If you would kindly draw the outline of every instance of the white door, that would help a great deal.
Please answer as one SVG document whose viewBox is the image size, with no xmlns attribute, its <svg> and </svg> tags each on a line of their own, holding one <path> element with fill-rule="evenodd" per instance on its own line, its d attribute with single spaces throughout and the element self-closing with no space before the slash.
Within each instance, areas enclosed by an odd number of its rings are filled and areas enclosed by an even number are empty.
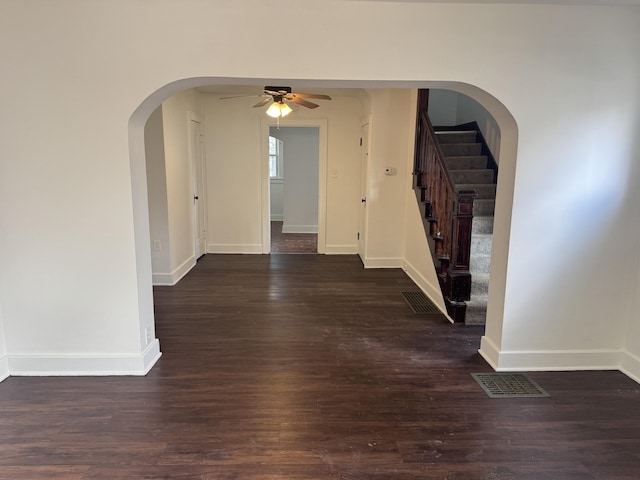
<svg viewBox="0 0 640 480">
<path fill-rule="evenodd" d="M 366 210 L 367 202 L 368 166 L 369 144 L 369 125 L 368 123 L 361 126 L 361 171 L 360 194 L 361 203 L 360 212 L 360 218 L 358 236 L 358 253 L 364 265 L 366 255 L 366 243 L 367 209 Z"/>
<path fill-rule="evenodd" d="M 193 178 L 194 232 L 195 245 L 194 250 L 196 260 L 206 253 L 206 230 L 205 209 L 204 166 L 204 140 L 201 131 L 201 123 L 191 118 L 189 122 L 190 149 Z"/>
</svg>

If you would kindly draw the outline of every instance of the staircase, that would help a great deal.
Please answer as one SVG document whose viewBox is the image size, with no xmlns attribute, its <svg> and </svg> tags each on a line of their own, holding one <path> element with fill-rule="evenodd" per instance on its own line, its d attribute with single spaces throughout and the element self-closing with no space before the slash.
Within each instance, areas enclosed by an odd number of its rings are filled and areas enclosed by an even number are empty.
<svg viewBox="0 0 640 480">
<path fill-rule="evenodd" d="M 489 275 L 497 174 L 497 167 L 475 123 L 456 127 L 433 127 L 456 192 L 464 190 L 475 190 L 477 195 L 474 200 L 469 271 L 471 275 L 471 297 L 466 303 L 465 324 L 485 324 Z"/>
</svg>

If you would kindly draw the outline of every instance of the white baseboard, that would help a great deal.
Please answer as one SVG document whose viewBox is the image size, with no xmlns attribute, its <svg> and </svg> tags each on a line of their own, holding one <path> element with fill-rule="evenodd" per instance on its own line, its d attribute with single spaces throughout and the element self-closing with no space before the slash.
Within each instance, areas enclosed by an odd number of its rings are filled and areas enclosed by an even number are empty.
<svg viewBox="0 0 640 480">
<path fill-rule="evenodd" d="M 577 350 L 555 351 L 498 351 L 496 346 L 491 343 L 486 337 L 482 337 L 480 353 L 496 371 L 564 371 L 587 370 L 620 370 L 621 350 Z"/>
<path fill-rule="evenodd" d="M 141 354 L 135 355 L 9 355 L 9 373 L 13 376 L 145 376 L 161 356 L 159 340 L 154 339 Z"/>
<path fill-rule="evenodd" d="M 175 286 L 196 264 L 196 258 L 192 256 L 186 260 L 178 267 L 170 273 L 152 273 L 152 283 L 156 286 Z"/>
<path fill-rule="evenodd" d="M 207 244 L 207 253 L 218 254 L 262 254 L 262 244 Z"/>
<path fill-rule="evenodd" d="M 640 357 L 626 351 L 613 350 L 573 351 L 508 352 L 502 352 L 484 335 L 481 340 L 480 354 L 494 370 L 503 372 L 514 371 L 564 371 L 587 370 L 618 370 L 640 384 Z"/>
<path fill-rule="evenodd" d="M 353 255 L 358 253 L 358 249 L 357 245 L 326 245 L 324 254 L 335 255 Z"/>
<path fill-rule="evenodd" d="M 444 303 L 439 285 L 434 286 L 410 263 L 405 260 L 402 263 L 402 268 L 411 279 L 425 294 L 441 312 L 451 323 L 455 322 L 448 316 L 445 306 L 440 303 Z M 440 300 L 438 302 L 434 299 Z"/>
<path fill-rule="evenodd" d="M 402 258 L 374 258 L 366 257 L 363 263 L 365 268 L 402 268 Z"/>
<path fill-rule="evenodd" d="M 478 351 L 479 353 L 491 367 L 495 370 L 497 370 L 499 363 L 499 356 L 500 352 L 496 345 L 486 336 L 481 336 L 481 343 L 480 348 Z"/>
<path fill-rule="evenodd" d="M 632 353 L 624 350 L 621 354 L 621 360 L 620 371 L 631 378 L 636 382 L 640 383 L 640 357 Z"/>
<path fill-rule="evenodd" d="M 318 225 L 293 225 L 287 224 L 282 226 L 282 233 L 301 233 L 318 234 Z"/>
<path fill-rule="evenodd" d="M 7 355 L 3 355 L 0 359 L 0 382 L 1 382 L 10 376 L 9 364 L 8 357 Z"/>
<path fill-rule="evenodd" d="M 284 219 L 284 215 L 282 214 L 271 214 L 270 220 L 273 221 L 283 221 Z"/>
</svg>

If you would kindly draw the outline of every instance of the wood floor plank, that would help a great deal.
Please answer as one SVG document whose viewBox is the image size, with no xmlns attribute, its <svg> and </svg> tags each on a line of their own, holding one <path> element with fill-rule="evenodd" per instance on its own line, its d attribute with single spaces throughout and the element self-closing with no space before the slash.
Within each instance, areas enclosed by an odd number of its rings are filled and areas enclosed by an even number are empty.
<svg viewBox="0 0 640 480">
<path fill-rule="evenodd" d="M 0 384 L 0 479 L 43 479 L 318 480 L 511 479 L 552 480 L 636 479 L 640 455 L 640 386 L 618 372 L 532 372 L 531 376 L 551 397 L 489 399 L 470 374 L 492 371 L 477 352 L 484 327 L 451 324 L 440 316 L 414 315 L 400 293 L 417 288 L 401 270 L 365 270 L 357 257 L 310 255 L 206 255 L 177 286 L 155 288 L 156 329 L 164 356 L 146 377 L 10 378 Z"/>
<path fill-rule="evenodd" d="M 3 466 L 0 470 L 0 480 L 29 480 L 42 478 L 46 478 L 52 480 L 82 480 L 90 467 L 86 465 L 78 466 L 56 466 L 46 465 L 44 466 Z"/>
</svg>

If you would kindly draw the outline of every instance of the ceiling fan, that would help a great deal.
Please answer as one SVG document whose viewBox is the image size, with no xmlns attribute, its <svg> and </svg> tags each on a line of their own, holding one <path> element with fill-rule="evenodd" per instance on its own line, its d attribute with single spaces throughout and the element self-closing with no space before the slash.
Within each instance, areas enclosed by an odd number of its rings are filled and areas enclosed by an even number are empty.
<svg viewBox="0 0 640 480">
<path fill-rule="evenodd" d="M 257 108 L 267 105 L 270 101 L 274 103 L 267 109 L 267 114 L 275 118 L 283 117 L 293 111 L 287 103 L 297 104 L 312 109 L 317 108 L 319 105 L 306 99 L 331 100 L 330 96 L 321 94 L 299 93 L 292 92 L 291 87 L 271 86 L 265 86 L 262 94 L 255 95 L 263 98 L 252 107 Z M 239 96 L 221 97 L 221 100 L 233 98 L 255 96 L 253 95 L 237 95 Z"/>
</svg>

